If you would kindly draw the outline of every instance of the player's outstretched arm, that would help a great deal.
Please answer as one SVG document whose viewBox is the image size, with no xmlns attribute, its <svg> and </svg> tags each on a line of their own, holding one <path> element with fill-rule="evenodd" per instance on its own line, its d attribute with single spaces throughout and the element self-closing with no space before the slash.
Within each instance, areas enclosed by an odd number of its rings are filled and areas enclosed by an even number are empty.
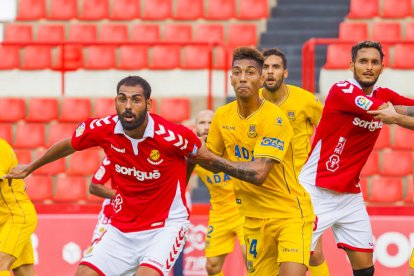
<svg viewBox="0 0 414 276">
<path fill-rule="evenodd" d="M 223 158 L 216 155 L 209 151 L 206 147 L 202 147 L 199 151 L 197 155 L 194 159 L 198 164 L 207 169 L 211 171 L 221 171 L 226 173 L 236 178 L 259 186 L 262 185 L 276 161 L 270 158 L 257 158 L 253 161 L 249 162 L 234 162 Z"/>
<path fill-rule="evenodd" d="M 389 102 L 387 107 L 383 109 L 368 111 L 369 114 L 374 115 L 374 118 L 380 120 L 385 123 L 388 124 L 396 124 L 402 127 L 403 127 L 414 130 L 414 117 L 412 117 L 408 115 L 404 115 L 398 112 L 397 111 L 393 105 Z M 409 112 L 411 107 L 405 106 L 398 106 L 402 109 L 403 109 Z"/>
<path fill-rule="evenodd" d="M 100 184 L 91 183 L 89 187 L 89 192 L 99 197 L 113 199 L 115 196 L 116 191 L 104 185 Z"/>
<path fill-rule="evenodd" d="M 76 151 L 72 146 L 70 137 L 57 143 L 52 146 L 40 157 L 29 164 L 19 165 L 11 169 L 9 173 L 3 176 L 7 179 L 21 179 L 26 177 L 35 170 L 43 166 L 44 165 L 64 157 L 69 155 Z"/>
</svg>

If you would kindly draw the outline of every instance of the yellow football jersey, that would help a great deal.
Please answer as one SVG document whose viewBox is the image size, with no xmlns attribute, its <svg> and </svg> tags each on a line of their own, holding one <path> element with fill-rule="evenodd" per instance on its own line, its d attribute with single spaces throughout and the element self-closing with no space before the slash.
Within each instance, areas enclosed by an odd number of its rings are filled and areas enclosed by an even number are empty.
<svg viewBox="0 0 414 276">
<path fill-rule="evenodd" d="M 233 208 L 238 214 L 239 207 L 236 202 L 236 198 L 234 192 L 232 179 L 229 175 L 222 172 L 216 174 L 205 169 L 197 165 L 194 170 L 203 182 L 207 187 L 210 194 L 210 198 L 211 210 L 215 212 L 227 212 Z"/>
<path fill-rule="evenodd" d="M 237 102 L 235 101 L 219 108 L 213 118 L 209 131 L 207 142 L 207 146 L 211 151 L 220 156 L 225 156 L 232 161 L 243 162 L 248 162 L 256 158 L 271 158 L 277 161 L 263 184 L 259 186 L 233 178 L 237 202 L 241 205 L 240 211 L 243 216 L 259 218 L 276 218 L 299 217 L 314 214 L 309 195 L 298 181 L 293 162 L 293 153 L 291 142 L 293 135 L 293 130 L 289 123 L 287 118 L 279 107 L 267 101 L 263 100 L 259 109 L 244 120 L 238 112 Z"/>
<path fill-rule="evenodd" d="M 299 87 L 291 85 L 286 85 L 288 90 L 288 94 L 286 98 L 279 106 L 288 118 L 291 125 L 293 127 L 294 135 L 292 142 L 294 149 L 295 166 L 297 174 L 299 173 L 307 159 L 311 146 L 310 138 L 314 132 L 314 126 L 317 126 L 321 117 L 323 108 L 322 104 L 317 97 L 316 97 L 311 93 Z M 263 87 L 259 92 L 260 97 L 263 98 Z"/>
<path fill-rule="evenodd" d="M 30 264 L 34 262 L 33 250 L 30 238 L 36 229 L 37 223 L 36 211 L 27 194 L 26 194 L 24 181 L 20 179 L 15 179 L 11 181 L 7 180 L 0 181 L 0 191 L 1 195 L 0 200 L 0 251 L 14 256 L 18 259 L 12 265 L 12 269 L 23 264 Z M 0 138 L 0 177 L 8 173 L 11 168 L 17 165 L 17 159 L 10 145 L 4 140 Z"/>
<path fill-rule="evenodd" d="M 4 180 L 0 182 L 0 187 L 2 195 L 2 200 L 0 200 L 0 208 L 10 208 L 10 204 L 6 206 L 7 203 L 12 203 L 18 201 L 26 202 L 30 200 L 25 190 L 25 182 L 21 179 L 15 179 L 12 181 Z M 15 167 L 18 163 L 16 156 L 14 152 L 8 143 L 4 140 L 0 138 L 0 157 L 1 155 L 0 164 L 0 177 L 8 173 L 11 168 Z M 13 204 L 13 206 L 20 210 L 20 207 Z"/>
</svg>

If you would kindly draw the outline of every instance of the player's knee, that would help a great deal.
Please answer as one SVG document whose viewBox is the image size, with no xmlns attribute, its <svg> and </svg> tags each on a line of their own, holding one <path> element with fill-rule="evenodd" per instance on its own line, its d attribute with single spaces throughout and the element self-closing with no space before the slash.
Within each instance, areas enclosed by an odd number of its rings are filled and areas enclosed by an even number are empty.
<svg viewBox="0 0 414 276">
<path fill-rule="evenodd" d="M 375 272 L 374 266 L 370 266 L 372 267 L 357 270 L 353 270 L 353 275 L 356 276 L 373 276 L 374 274 L 374 270 Z"/>
<path fill-rule="evenodd" d="M 312 266 L 317 266 L 321 265 L 324 261 L 325 260 L 324 257 L 322 250 L 315 250 L 311 256 L 310 257 L 309 264 Z"/>
<path fill-rule="evenodd" d="M 213 275 L 217 274 L 222 270 L 222 266 L 219 261 L 216 261 L 211 259 L 207 259 L 206 266 L 206 270 L 208 274 L 209 275 Z"/>
<path fill-rule="evenodd" d="M 0 271 L 4 271 L 9 270 L 11 266 L 16 259 L 15 257 L 10 255 L 3 252 L 0 252 Z"/>
</svg>

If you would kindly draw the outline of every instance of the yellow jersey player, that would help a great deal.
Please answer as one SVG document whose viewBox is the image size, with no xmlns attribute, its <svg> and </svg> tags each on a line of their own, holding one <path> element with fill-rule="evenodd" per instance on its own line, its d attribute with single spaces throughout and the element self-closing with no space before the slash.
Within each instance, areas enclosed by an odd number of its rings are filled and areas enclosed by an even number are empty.
<svg viewBox="0 0 414 276">
<path fill-rule="evenodd" d="M 299 173 L 307 159 L 311 146 L 311 137 L 314 133 L 314 129 L 319 122 L 322 115 L 322 111 L 323 107 L 319 99 L 310 92 L 296 86 L 285 84 L 284 80 L 288 77 L 287 60 L 283 52 L 276 48 L 263 50 L 263 54 L 265 59 L 263 67 L 263 87 L 259 92 L 259 96 L 279 106 L 288 118 L 294 132 L 294 136 L 292 142 L 294 149 L 294 156 L 296 172 Z M 315 266 L 310 266 L 311 275 L 316 276 L 329 276 L 329 272 L 326 260 L 322 264 Z M 322 248 L 322 239 L 320 238 L 319 243 Z"/>
<path fill-rule="evenodd" d="M 15 276 L 22 276 L 35 275 L 34 268 L 34 254 L 31 241 L 31 236 L 35 231 L 37 224 L 37 215 L 34 207 L 25 191 L 25 185 L 22 179 L 7 180 L 2 177 L 8 173 L 10 169 L 16 166 L 18 162 L 14 152 L 8 143 L 4 140 L 0 138 L 0 195 L 1 193 L 0 202 L 0 276 L 11 275 L 9 271 L 11 268 Z"/>
<path fill-rule="evenodd" d="M 245 259 L 245 244 L 243 236 L 243 227 L 244 219 L 240 214 L 233 188 L 233 183 L 230 176 L 222 172 L 215 174 L 197 165 L 194 170 L 209 190 L 211 207 L 209 214 L 208 230 L 206 240 L 206 245 L 205 254 L 207 258 L 206 267 L 208 275 L 220 276 L 224 275 L 222 270 L 225 259 L 228 253 L 233 252 L 236 235 L 242 247 L 243 256 Z M 202 110 L 196 115 L 195 122 L 195 126 L 197 135 L 205 139 L 211 123 L 214 112 L 210 110 Z"/>
<path fill-rule="evenodd" d="M 284 80 L 288 77 L 287 61 L 283 52 L 276 48 L 263 50 L 263 54 L 265 59 L 263 67 L 263 76 L 264 78 L 263 87 L 259 92 L 260 97 L 265 99 L 279 106 L 288 118 L 294 132 L 294 136 L 292 142 L 294 146 L 294 151 L 295 167 L 298 174 L 307 159 L 311 146 L 310 139 L 321 117 L 323 107 L 318 98 L 308 91 L 296 86 L 284 84 Z"/>
<path fill-rule="evenodd" d="M 236 100 L 218 109 L 212 121 L 205 147 L 201 147 L 195 159 L 200 165 L 212 170 L 222 171 L 238 179 L 233 179 L 237 202 L 240 204 L 240 213 L 245 217 L 244 234 L 247 250 L 247 266 L 249 275 L 285 275 L 305 276 L 309 262 L 312 231 L 315 216 L 309 195 L 298 181 L 294 167 L 292 143 L 293 131 L 287 118 L 278 106 L 259 98 L 259 91 L 262 81 L 263 56 L 258 50 L 248 47 L 241 47 L 234 50 L 230 80 L 236 95 Z"/>
</svg>

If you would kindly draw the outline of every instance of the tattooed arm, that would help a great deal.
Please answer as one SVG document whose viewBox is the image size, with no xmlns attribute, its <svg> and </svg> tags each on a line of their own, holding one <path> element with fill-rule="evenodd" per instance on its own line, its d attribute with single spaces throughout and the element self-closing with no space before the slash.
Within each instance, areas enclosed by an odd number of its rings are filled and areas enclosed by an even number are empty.
<svg viewBox="0 0 414 276">
<path fill-rule="evenodd" d="M 412 112 L 411 108 L 413 107 L 409 106 L 395 106 L 395 107 L 390 103 L 388 103 L 388 107 L 384 109 L 378 110 L 368 111 L 368 113 L 374 115 L 374 118 L 380 120 L 385 123 L 390 124 L 396 124 L 402 127 L 414 130 L 414 120 L 413 115 L 408 115 L 407 113 Z M 404 115 L 396 110 L 397 108 L 398 107 L 406 112 L 407 115 Z"/>
<path fill-rule="evenodd" d="M 414 106 L 407 106 L 398 105 L 394 106 L 396 113 L 398 113 L 402 115 L 406 115 L 412 117 L 414 117 Z"/>
<path fill-rule="evenodd" d="M 229 175 L 241 180 L 251 183 L 255 185 L 261 186 L 267 177 L 270 171 L 274 165 L 277 161 L 273 159 L 269 158 L 257 158 L 253 161 L 249 162 L 234 162 L 215 155 L 209 151 L 206 147 L 202 147 L 199 151 L 197 155 L 194 159 L 198 164 L 207 169 L 213 171 L 221 171 L 226 173 Z"/>
</svg>

